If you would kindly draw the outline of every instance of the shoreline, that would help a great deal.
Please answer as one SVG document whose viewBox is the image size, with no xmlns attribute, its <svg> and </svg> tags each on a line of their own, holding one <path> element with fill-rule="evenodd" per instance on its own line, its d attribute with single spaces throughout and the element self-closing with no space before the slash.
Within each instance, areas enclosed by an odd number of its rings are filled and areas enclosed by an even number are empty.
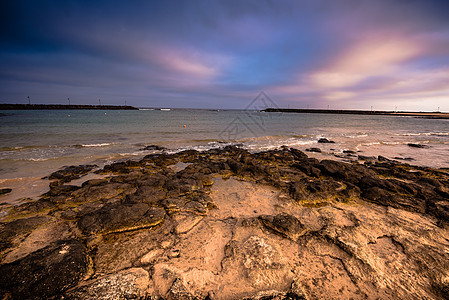
<svg viewBox="0 0 449 300">
<path fill-rule="evenodd" d="M 446 238 L 449 228 L 449 174 L 447 170 L 413 166 L 380 156 L 364 164 L 315 159 L 296 149 L 287 147 L 255 153 L 233 146 L 201 152 L 190 150 L 172 154 L 150 154 L 137 161 L 125 160 L 98 168 L 89 165 L 68 167 L 52 173 L 47 180 L 51 189 L 36 201 L 30 201 L 10 209 L 1 218 L 0 272 L 12 275 L 0 279 L 0 295 L 15 298 L 40 297 L 95 298 L 95 295 L 146 297 L 216 299 L 260 299 L 264 297 L 283 299 L 317 299 L 325 297 L 344 299 L 351 297 L 407 298 L 411 295 L 422 298 L 443 298 L 449 284 L 443 277 L 449 266 L 449 243 Z"/>
<path fill-rule="evenodd" d="M 199 153 L 211 151 L 219 151 L 227 146 L 234 146 L 253 154 L 269 151 L 277 150 L 284 147 L 292 147 L 286 146 L 274 147 L 270 149 L 251 150 L 240 143 L 227 143 L 227 145 L 209 148 L 205 147 L 190 147 L 185 146 L 178 148 L 167 148 L 163 146 L 157 145 L 142 146 L 135 149 L 133 153 L 126 156 L 119 155 L 112 159 L 108 155 L 101 158 L 96 158 L 93 160 L 75 160 L 49 168 L 37 168 L 47 170 L 31 174 L 33 176 L 27 176 L 9 177 L 0 178 L 0 189 L 4 189 L 13 188 L 12 192 L 5 195 L 0 195 L 0 203 L 15 205 L 18 203 L 23 203 L 23 199 L 34 200 L 38 200 L 41 194 L 48 191 L 48 184 L 46 178 L 51 173 L 70 165 L 87 165 L 91 164 L 96 165 L 101 169 L 105 166 L 118 162 L 129 161 L 139 161 L 148 155 L 176 155 L 179 153 L 187 151 L 198 151 Z M 378 156 L 376 150 L 359 150 L 355 151 L 342 148 L 332 141 L 325 138 L 321 139 L 329 141 L 322 143 L 317 140 L 314 144 L 307 144 L 300 147 L 293 146 L 294 149 L 301 151 L 307 154 L 309 158 L 320 160 L 334 160 L 339 162 L 365 164 L 377 161 L 378 157 L 398 164 L 405 163 L 413 167 L 422 168 L 429 168 L 437 170 L 445 171 L 449 170 L 449 165 L 438 166 L 425 164 L 415 156 L 407 156 L 399 153 L 404 151 L 393 152 L 386 156 Z M 405 144 L 409 149 L 418 149 L 416 155 L 422 155 L 428 151 L 427 147 L 419 144 L 412 144 L 412 146 Z M 27 195 L 25 188 L 21 187 L 24 182 L 33 186 L 29 189 L 35 191 Z M 46 161 L 39 162 L 29 162 L 32 163 L 45 163 Z M 95 175 L 92 171 L 89 175 Z M 149 153 L 144 153 L 147 149 Z M 81 182 L 75 184 L 81 184 Z"/>
<path fill-rule="evenodd" d="M 347 110 L 313 109 L 301 109 L 271 108 L 268 108 L 261 111 L 264 112 L 268 112 L 303 113 L 308 113 L 331 114 L 338 114 L 373 115 L 400 116 L 405 116 L 426 118 L 431 119 L 449 119 L 449 113 L 437 112 L 418 112 L 396 111 L 383 111 L 351 110 Z"/>
</svg>

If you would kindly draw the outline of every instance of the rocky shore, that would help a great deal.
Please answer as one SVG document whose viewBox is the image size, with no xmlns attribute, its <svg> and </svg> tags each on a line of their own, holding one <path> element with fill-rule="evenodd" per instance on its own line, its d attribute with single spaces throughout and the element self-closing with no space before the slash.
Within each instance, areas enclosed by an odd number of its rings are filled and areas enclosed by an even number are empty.
<svg viewBox="0 0 449 300">
<path fill-rule="evenodd" d="M 117 162 L 100 169 L 92 165 L 67 167 L 48 176 L 50 190 L 37 201 L 29 201 L 11 208 L 3 208 L 0 229 L 0 299 L 361 299 L 449 299 L 449 171 L 414 166 L 382 157 L 350 163 L 310 158 L 301 151 L 285 147 L 277 150 L 255 153 L 231 146 L 204 152 L 186 151 L 175 154 L 151 154 L 138 161 Z M 94 172 L 99 176 L 78 185 L 73 183 Z"/>
</svg>

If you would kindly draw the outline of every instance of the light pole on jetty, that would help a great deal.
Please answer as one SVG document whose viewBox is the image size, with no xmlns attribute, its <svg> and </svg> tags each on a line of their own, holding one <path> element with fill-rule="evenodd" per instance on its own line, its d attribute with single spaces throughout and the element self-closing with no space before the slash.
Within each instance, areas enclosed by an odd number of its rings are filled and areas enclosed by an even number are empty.
<svg viewBox="0 0 449 300">
<path fill-rule="evenodd" d="M 69 106 L 70 104 L 70 98 L 67 98 L 68 102 Z"/>
<path fill-rule="evenodd" d="M 100 107 L 101 105 L 101 100 L 99 99 L 98 99 Z"/>
<path fill-rule="evenodd" d="M 27 104 L 31 105 L 30 96 L 27 96 L 28 101 L 29 103 Z"/>
</svg>

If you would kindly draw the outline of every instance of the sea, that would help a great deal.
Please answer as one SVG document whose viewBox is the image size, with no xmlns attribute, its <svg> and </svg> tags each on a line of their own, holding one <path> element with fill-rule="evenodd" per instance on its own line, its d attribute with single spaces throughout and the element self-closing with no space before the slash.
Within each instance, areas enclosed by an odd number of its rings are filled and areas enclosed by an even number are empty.
<svg viewBox="0 0 449 300">
<path fill-rule="evenodd" d="M 263 151 L 287 146 L 303 150 L 319 147 L 322 152 L 305 152 L 319 159 L 357 160 L 357 156 L 382 156 L 420 166 L 439 168 L 449 168 L 449 120 L 398 116 L 323 114 L 264 112 L 253 110 L 160 109 L 142 109 L 138 110 L 42 110 L 0 111 L 0 188 L 45 184 L 48 189 L 48 182 L 40 179 L 65 166 L 85 164 L 95 164 L 101 167 L 112 162 L 127 159 L 140 159 L 146 155 L 161 152 L 160 150 L 143 150 L 147 145 L 157 145 L 167 148 L 166 152 L 171 153 L 192 149 L 200 151 L 232 145 L 238 146 L 253 152 Z M 317 143 L 323 137 L 336 143 Z M 410 143 L 423 145 L 425 148 L 409 147 Z"/>
</svg>

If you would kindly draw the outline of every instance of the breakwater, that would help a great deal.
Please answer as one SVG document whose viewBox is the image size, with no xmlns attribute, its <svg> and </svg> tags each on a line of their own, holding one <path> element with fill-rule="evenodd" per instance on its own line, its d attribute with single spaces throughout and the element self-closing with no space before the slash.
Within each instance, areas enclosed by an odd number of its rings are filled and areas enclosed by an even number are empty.
<svg viewBox="0 0 449 300">
<path fill-rule="evenodd" d="M 104 105 L 72 105 L 50 104 L 0 104 L 0 110 L 75 110 L 133 110 L 138 110 L 138 108 L 131 106 L 126 106 Z"/>
<path fill-rule="evenodd" d="M 409 116 L 426 118 L 445 119 L 449 119 L 449 113 L 435 112 L 418 112 L 396 111 L 387 111 L 365 110 L 341 110 L 319 109 L 306 109 L 272 108 L 268 108 L 261 111 L 266 112 L 274 112 L 297 113 L 307 113 L 330 114 L 342 114 L 365 115 L 378 115 L 401 116 Z"/>
</svg>

